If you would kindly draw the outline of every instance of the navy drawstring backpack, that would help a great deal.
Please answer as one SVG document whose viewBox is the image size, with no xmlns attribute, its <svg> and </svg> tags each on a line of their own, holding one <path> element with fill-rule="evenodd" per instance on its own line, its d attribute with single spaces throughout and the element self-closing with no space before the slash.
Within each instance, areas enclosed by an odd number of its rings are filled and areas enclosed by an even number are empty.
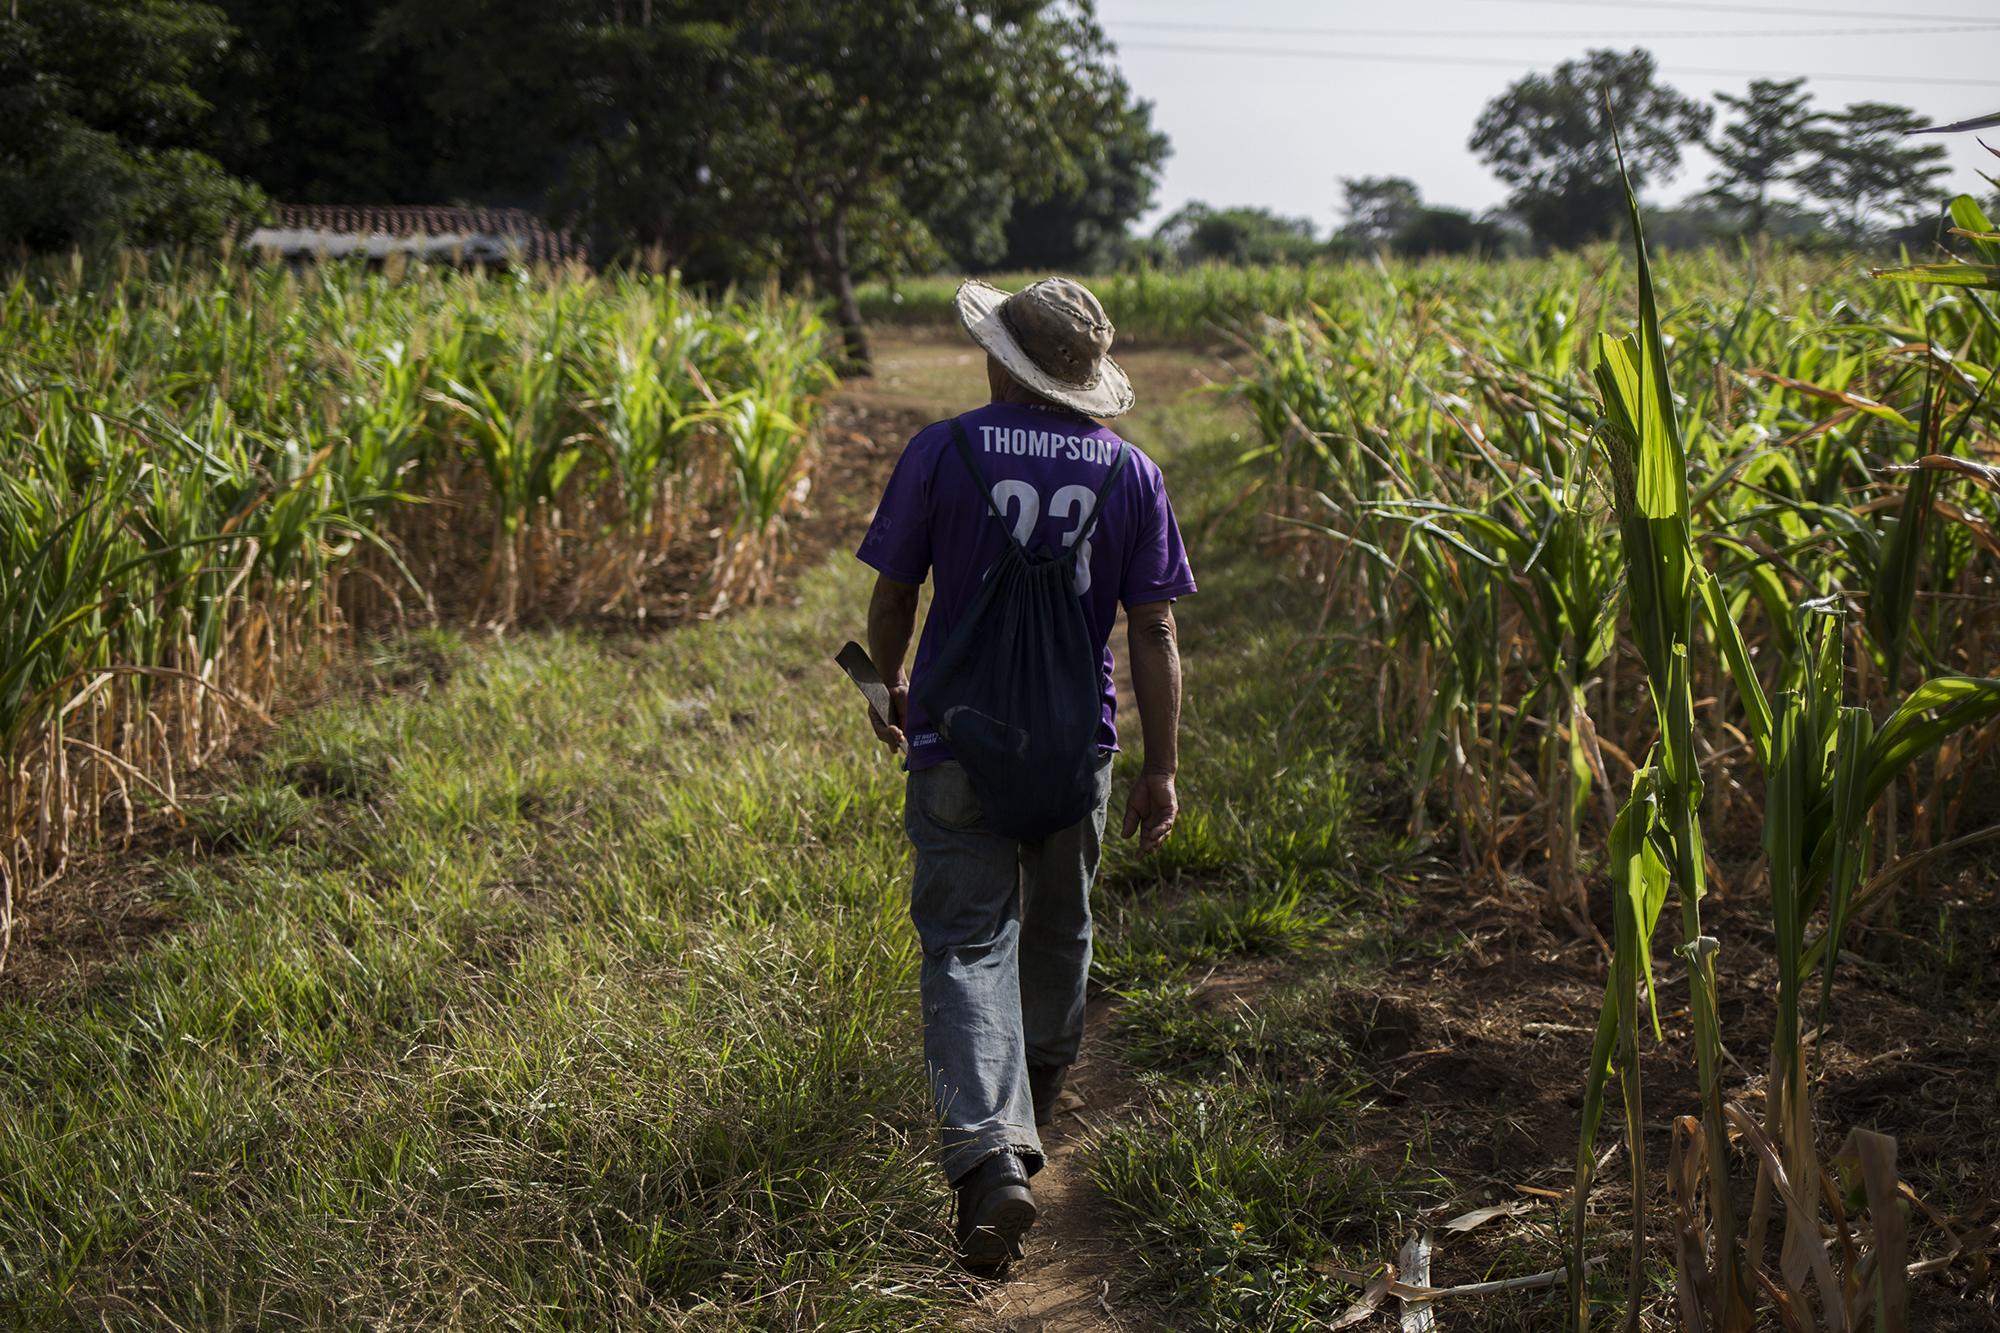
<svg viewBox="0 0 2000 1333">
<path fill-rule="evenodd" d="M 1096 492 L 1075 541 L 1058 553 L 1029 549 L 1017 539 L 979 465 L 964 429 L 955 418 L 951 425 L 958 451 L 1007 540 L 935 661 L 916 684 L 915 697 L 966 772 L 991 830 L 1032 842 L 1078 822 L 1094 807 L 1098 732 L 1102 707 L 1101 646 L 1092 635 L 1074 579 L 1078 554 L 1096 528 L 1103 499 L 1127 460 L 1124 442 Z"/>
</svg>

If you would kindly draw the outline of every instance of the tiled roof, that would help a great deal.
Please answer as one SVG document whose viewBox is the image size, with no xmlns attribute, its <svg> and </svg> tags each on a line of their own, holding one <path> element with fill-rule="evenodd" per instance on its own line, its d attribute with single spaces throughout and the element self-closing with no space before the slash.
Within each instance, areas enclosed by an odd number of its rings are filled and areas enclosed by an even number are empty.
<svg viewBox="0 0 2000 1333">
<path fill-rule="evenodd" d="M 559 262 L 584 256 L 584 247 L 566 231 L 551 228 L 532 212 L 517 208 L 464 208 L 421 206 L 366 206 L 275 204 L 271 224 L 252 234 L 249 244 L 291 253 L 316 250 L 351 251 L 368 238 L 380 238 L 367 250 L 405 250 L 439 254 L 458 243 L 470 258 L 508 257 L 527 262 Z M 335 238 L 347 239 L 347 244 L 328 245 Z"/>
</svg>

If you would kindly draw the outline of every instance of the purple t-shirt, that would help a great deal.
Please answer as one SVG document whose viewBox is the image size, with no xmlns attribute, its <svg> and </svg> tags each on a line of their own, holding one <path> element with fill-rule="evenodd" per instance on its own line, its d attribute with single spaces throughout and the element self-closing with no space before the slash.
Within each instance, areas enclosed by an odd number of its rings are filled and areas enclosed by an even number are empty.
<svg viewBox="0 0 2000 1333">
<path fill-rule="evenodd" d="M 912 438 L 900 457 L 857 556 L 890 580 L 916 585 L 933 576 L 934 593 L 911 674 L 914 683 L 934 661 L 990 566 L 1004 551 L 1007 535 L 953 442 L 950 420 L 931 425 Z M 1028 548 L 1054 552 L 1079 540 L 1094 495 L 1117 456 L 1121 437 L 1090 419 L 1063 410 L 1011 404 L 991 404 L 958 417 L 1002 512 Z M 1114 664 L 1108 643 L 1120 601 L 1128 607 L 1190 595 L 1196 587 L 1159 468 L 1138 449 L 1128 445 L 1125 465 L 1104 496 L 1101 515 L 1078 561 L 1077 576 L 1087 622 L 1103 649 L 1103 706 L 1099 743 L 1104 752 L 1116 750 Z M 951 758 L 951 751 L 912 698 L 907 719 L 910 768 L 922 769 Z"/>
</svg>

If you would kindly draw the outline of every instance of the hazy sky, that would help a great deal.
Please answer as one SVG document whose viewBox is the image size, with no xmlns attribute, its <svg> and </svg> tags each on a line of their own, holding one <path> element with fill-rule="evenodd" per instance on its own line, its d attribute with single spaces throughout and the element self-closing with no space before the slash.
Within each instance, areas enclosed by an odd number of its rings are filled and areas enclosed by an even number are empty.
<svg viewBox="0 0 2000 1333">
<path fill-rule="evenodd" d="M 1100 0 L 1099 13 L 1132 88 L 1155 105 L 1155 122 L 1173 141 L 1156 208 L 1142 221 L 1148 227 L 1189 200 L 1262 206 L 1315 219 L 1323 231 L 1338 220 L 1339 176 L 1398 174 L 1415 179 L 1428 202 L 1478 209 L 1503 202 L 1505 191 L 1465 145 L 1483 105 L 1527 70 L 1545 70 L 1592 47 L 1643 45 L 1655 53 L 1664 80 L 1691 97 L 1742 91 L 1751 77 L 1805 74 L 1820 106 L 1833 109 L 1861 99 L 1900 103 L 1940 123 L 2000 112 L 2000 0 L 1744 0 L 1426 0 L 1418 5 L 1345 0 Z M 1950 149 L 1948 189 L 1990 193 L 1976 171 L 2000 174 L 2000 163 L 1969 135 L 1939 136 Z M 1652 201 L 1673 201 L 1702 188 L 1712 161 L 1698 148 L 1687 155 L 1679 176 L 1647 191 Z"/>
</svg>

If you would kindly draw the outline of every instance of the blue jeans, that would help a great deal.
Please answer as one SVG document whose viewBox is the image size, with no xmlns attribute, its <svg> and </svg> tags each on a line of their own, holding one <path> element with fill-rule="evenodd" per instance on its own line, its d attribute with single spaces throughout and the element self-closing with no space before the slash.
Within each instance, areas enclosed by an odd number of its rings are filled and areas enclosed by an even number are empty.
<svg viewBox="0 0 2000 1333">
<path fill-rule="evenodd" d="M 1097 869 L 1110 787 L 1110 757 L 1098 769 L 1095 809 L 1077 824 L 1037 842 L 1023 842 L 986 830 L 979 802 L 961 765 L 950 761 L 908 774 L 904 827 L 916 851 L 911 914 L 922 945 L 921 993 L 926 1061 L 940 1124 L 942 1161 L 946 1177 L 955 1183 L 991 1155 L 1008 1150 L 1022 1156 L 1030 1175 L 1044 1164 L 1027 1077 L 1027 1065 L 1067 1065 L 1075 1059 L 1081 1038 L 1091 947 L 1089 891 Z"/>
</svg>

